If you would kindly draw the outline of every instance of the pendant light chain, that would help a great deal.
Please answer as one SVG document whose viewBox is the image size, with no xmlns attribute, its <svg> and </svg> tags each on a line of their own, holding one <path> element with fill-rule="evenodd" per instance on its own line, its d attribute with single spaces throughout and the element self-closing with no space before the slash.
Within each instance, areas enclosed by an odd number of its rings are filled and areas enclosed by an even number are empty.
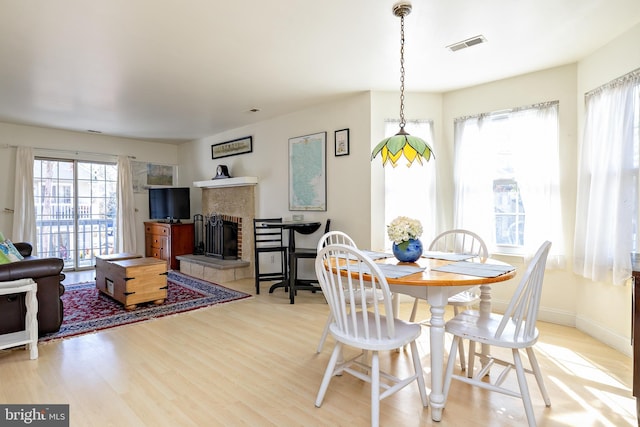
<svg viewBox="0 0 640 427">
<path fill-rule="evenodd" d="M 416 161 L 420 164 L 429 161 L 433 153 L 429 144 L 419 137 L 410 135 L 404 129 L 406 122 L 404 113 L 405 85 L 404 46 L 405 42 L 404 17 L 411 13 L 412 7 L 410 2 L 406 1 L 400 1 L 394 5 L 392 11 L 395 16 L 400 18 L 401 24 L 400 71 L 400 130 L 393 136 L 385 138 L 374 147 L 371 157 L 372 161 L 379 154 L 381 154 L 383 166 L 389 162 L 395 168 L 400 158 L 403 157 L 407 160 L 407 167 L 410 167 Z"/>
<path fill-rule="evenodd" d="M 400 70 L 401 74 L 400 81 L 401 85 L 400 86 L 400 128 L 404 129 L 405 124 L 406 124 L 404 116 L 404 82 L 405 78 L 404 59 L 404 13 L 401 16 L 401 37 L 400 60 Z"/>
</svg>

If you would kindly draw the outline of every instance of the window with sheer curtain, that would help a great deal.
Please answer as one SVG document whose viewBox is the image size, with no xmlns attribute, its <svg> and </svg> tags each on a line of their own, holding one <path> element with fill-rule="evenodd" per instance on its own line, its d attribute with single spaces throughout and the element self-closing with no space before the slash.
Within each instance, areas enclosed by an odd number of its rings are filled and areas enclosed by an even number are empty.
<svg viewBox="0 0 640 427">
<path fill-rule="evenodd" d="M 563 253 L 562 220 L 560 208 L 558 134 L 558 102 L 554 101 L 525 107 L 455 119 L 454 132 L 454 227 L 472 230 L 483 238 L 492 252 L 516 254 L 527 257 L 533 255 L 543 241 L 549 240 L 554 244 L 547 263 L 548 267 L 560 267 L 564 264 Z"/>
<path fill-rule="evenodd" d="M 574 249 L 574 272 L 595 281 L 609 281 L 618 285 L 624 284 L 631 274 L 630 253 L 639 251 L 638 216 L 640 121 L 640 69 L 638 69 L 585 95 L 585 118 L 584 131 L 579 161 L 577 202 Z"/>
<path fill-rule="evenodd" d="M 423 227 L 423 233 L 421 240 L 427 246 L 435 236 L 436 226 L 436 163 L 432 158 L 429 162 L 425 162 L 421 165 L 415 161 L 411 167 L 407 167 L 400 161 L 395 168 L 389 166 L 384 168 L 385 192 L 385 224 L 389 224 L 393 219 L 399 216 L 406 216 L 420 220 Z M 434 147 L 432 121 L 408 121 L 405 126 L 405 130 L 412 135 L 418 136 L 427 142 L 437 152 L 436 145 Z M 392 136 L 398 132 L 399 126 L 399 120 L 387 120 L 385 124 L 385 137 Z M 391 249 L 391 243 L 385 230 L 385 247 Z"/>
</svg>

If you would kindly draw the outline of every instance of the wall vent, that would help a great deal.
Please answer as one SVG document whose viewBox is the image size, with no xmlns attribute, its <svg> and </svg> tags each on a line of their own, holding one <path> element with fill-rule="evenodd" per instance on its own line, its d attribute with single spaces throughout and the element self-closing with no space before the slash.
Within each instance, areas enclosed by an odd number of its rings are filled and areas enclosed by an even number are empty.
<svg viewBox="0 0 640 427">
<path fill-rule="evenodd" d="M 487 42 L 486 37 L 480 35 L 446 46 L 446 48 L 453 52 L 473 46 Z"/>
</svg>

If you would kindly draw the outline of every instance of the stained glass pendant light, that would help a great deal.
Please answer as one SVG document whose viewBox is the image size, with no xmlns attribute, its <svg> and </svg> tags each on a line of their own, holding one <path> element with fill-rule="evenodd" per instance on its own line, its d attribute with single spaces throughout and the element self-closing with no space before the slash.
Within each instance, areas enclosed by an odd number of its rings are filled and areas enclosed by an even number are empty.
<svg viewBox="0 0 640 427">
<path fill-rule="evenodd" d="M 422 165 L 423 159 L 428 162 L 432 154 L 432 149 L 425 141 L 420 138 L 408 134 L 404 129 L 406 123 L 404 115 L 404 81 L 405 77 L 404 62 L 404 17 L 410 13 L 412 9 L 411 3 L 407 2 L 398 2 L 393 7 L 393 12 L 395 16 L 400 17 L 401 25 L 400 73 L 401 71 L 400 86 L 400 129 L 397 134 L 381 141 L 374 149 L 371 156 L 372 161 L 380 152 L 383 166 L 389 161 L 394 168 L 403 154 L 408 162 L 406 167 L 410 167 L 416 159 Z"/>
</svg>

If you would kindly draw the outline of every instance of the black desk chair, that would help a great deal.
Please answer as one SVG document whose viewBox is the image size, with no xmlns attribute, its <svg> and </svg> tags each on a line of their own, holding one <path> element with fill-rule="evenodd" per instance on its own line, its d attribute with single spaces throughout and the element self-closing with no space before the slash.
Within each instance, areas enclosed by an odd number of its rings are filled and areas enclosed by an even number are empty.
<svg viewBox="0 0 640 427">
<path fill-rule="evenodd" d="M 275 281 L 279 280 L 286 284 L 288 280 L 287 267 L 287 256 L 288 248 L 284 243 L 282 227 L 267 227 L 262 223 L 271 222 L 282 222 L 282 218 L 268 218 L 264 219 L 254 219 L 254 259 L 255 281 L 256 293 L 260 294 L 260 282 L 265 281 Z M 269 272 L 260 272 L 260 254 L 267 253 L 273 254 L 280 253 L 280 266 L 278 270 Z M 289 286 L 285 286 L 285 291 L 288 287 Z"/>
<path fill-rule="evenodd" d="M 290 256 L 294 257 L 291 264 L 290 279 L 291 277 L 290 283 L 291 285 L 289 289 L 290 304 L 294 304 L 295 295 L 297 290 L 310 290 L 315 293 L 316 291 L 321 290 L 317 279 L 299 279 L 297 276 L 297 270 L 298 260 L 303 259 L 315 259 L 317 255 L 317 247 L 309 248 L 302 247 L 302 248 L 295 247 Z M 302 234 L 311 234 L 318 230 L 314 227 L 297 229 L 296 231 Z M 327 219 L 323 235 L 330 231 L 330 219 Z"/>
</svg>

